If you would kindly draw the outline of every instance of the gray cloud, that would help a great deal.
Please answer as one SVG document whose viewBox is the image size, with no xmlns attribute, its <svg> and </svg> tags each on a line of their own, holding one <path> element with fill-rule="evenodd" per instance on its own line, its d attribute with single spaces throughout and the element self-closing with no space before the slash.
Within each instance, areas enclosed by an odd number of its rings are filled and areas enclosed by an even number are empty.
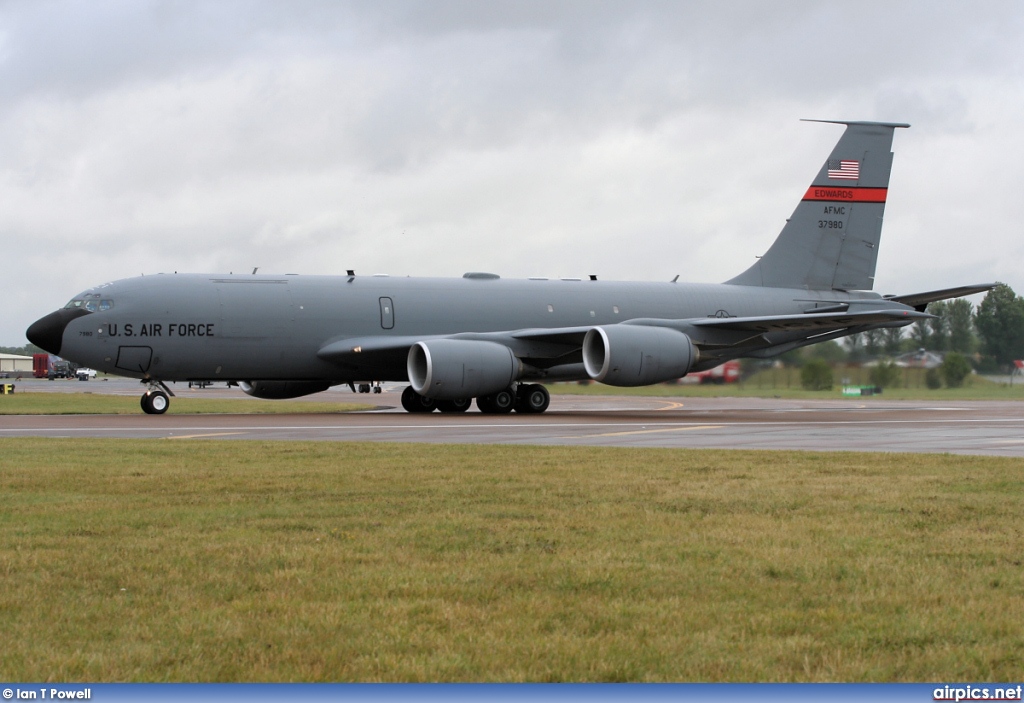
<svg viewBox="0 0 1024 703">
<path fill-rule="evenodd" d="M 0 6 L 0 222 L 17 313 L 0 321 L 0 343 L 21 344 L 26 325 L 85 287 L 105 280 L 166 270 L 278 270 L 329 274 L 346 268 L 416 275 L 457 275 L 466 270 L 493 269 L 505 275 L 600 275 L 612 278 L 721 280 L 735 274 L 768 246 L 841 128 L 800 123 L 799 117 L 901 120 L 915 124 L 895 137 L 896 162 L 877 281 L 889 293 L 998 279 L 1024 290 L 1018 271 L 1022 245 L 1011 212 L 1021 177 L 1005 167 L 1021 153 L 1023 12 L 1017 3 L 863 3 L 389 2 L 152 2 L 11 2 Z"/>
</svg>

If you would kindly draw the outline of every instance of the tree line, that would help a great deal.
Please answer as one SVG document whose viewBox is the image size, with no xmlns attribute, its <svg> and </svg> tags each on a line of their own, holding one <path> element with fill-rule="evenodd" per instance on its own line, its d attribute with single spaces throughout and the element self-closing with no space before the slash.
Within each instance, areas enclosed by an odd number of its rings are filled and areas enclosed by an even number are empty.
<svg viewBox="0 0 1024 703">
<path fill-rule="evenodd" d="M 1007 284 L 1000 284 L 988 292 L 976 309 L 966 298 L 928 304 L 926 311 L 936 317 L 918 321 L 908 327 L 876 329 L 847 337 L 844 344 L 846 355 L 853 361 L 869 358 L 892 357 L 902 353 L 921 349 L 934 352 L 956 352 L 972 359 L 979 370 L 990 372 L 1013 370 L 1013 360 L 1024 358 L 1024 298 L 1019 297 Z"/>
<path fill-rule="evenodd" d="M 10 354 L 24 356 L 31 356 L 37 353 L 45 353 L 45 351 L 30 343 L 20 347 L 0 346 L 0 353 Z"/>
</svg>

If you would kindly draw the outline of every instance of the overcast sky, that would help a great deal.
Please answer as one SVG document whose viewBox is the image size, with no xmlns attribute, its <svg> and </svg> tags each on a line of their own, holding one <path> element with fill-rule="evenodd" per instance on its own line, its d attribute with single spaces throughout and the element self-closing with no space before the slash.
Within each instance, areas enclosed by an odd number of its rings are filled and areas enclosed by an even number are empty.
<svg viewBox="0 0 1024 703">
<path fill-rule="evenodd" d="M 767 249 L 841 133 L 842 126 L 799 122 L 800 117 L 911 122 L 894 136 L 895 157 L 875 287 L 882 293 L 902 293 L 999 280 L 1024 293 L 1021 195 L 1024 191 L 1024 3 L 1018 2 L 606 2 L 382 1 L 194 2 L 0 1 L 0 238 L 7 303 L 0 319 L 0 345 L 22 345 L 26 326 L 84 289 L 110 280 L 161 272 L 345 273 L 459 277 L 465 271 L 493 271 L 506 277 L 599 275 L 604 279 L 722 281 L 742 271 Z"/>
</svg>

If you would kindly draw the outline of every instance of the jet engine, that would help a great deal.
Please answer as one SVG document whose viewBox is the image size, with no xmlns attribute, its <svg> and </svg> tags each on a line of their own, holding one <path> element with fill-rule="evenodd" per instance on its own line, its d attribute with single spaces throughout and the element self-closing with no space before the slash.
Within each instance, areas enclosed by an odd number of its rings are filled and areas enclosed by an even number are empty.
<svg viewBox="0 0 1024 703">
<path fill-rule="evenodd" d="M 682 377 L 691 370 L 699 358 L 699 353 L 689 337 L 680 331 L 662 327 L 617 324 L 590 329 L 585 336 L 582 349 L 584 368 L 592 379 L 612 386 L 639 386 L 662 382 Z"/>
<path fill-rule="evenodd" d="M 407 370 L 412 388 L 420 395 L 437 400 L 454 400 L 471 398 L 494 393 L 508 388 L 522 373 L 522 364 L 508 347 L 498 343 L 486 341 L 450 339 L 435 339 L 416 343 L 410 349 L 407 361 Z"/>
<path fill-rule="evenodd" d="M 286 399 L 300 397 L 327 390 L 331 385 L 325 381 L 254 381 L 250 382 L 240 382 L 239 387 L 248 395 L 264 399 Z"/>
</svg>

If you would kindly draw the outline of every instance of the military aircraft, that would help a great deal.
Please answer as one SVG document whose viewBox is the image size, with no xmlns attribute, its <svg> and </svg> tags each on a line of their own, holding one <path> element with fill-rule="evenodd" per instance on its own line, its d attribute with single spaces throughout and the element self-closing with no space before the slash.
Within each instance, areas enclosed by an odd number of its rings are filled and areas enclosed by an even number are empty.
<svg viewBox="0 0 1024 703">
<path fill-rule="evenodd" d="M 596 278 L 506 280 L 493 273 L 472 272 L 455 279 L 372 276 L 346 276 L 162 274 L 115 281 L 85 291 L 28 327 L 27 339 L 47 351 L 91 368 L 140 379 L 147 387 L 140 404 L 146 413 L 161 414 L 169 407 L 169 381 L 226 381 L 259 398 L 291 398 L 323 391 L 334 385 L 408 380 L 401 402 L 408 412 L 465 412 L 473 402 L 484 413 L 544 413 L 551 398 L 541 382 L 590 379 L 615 386 L 640 386 L 667 381 L 741 357 L 767 358 L 808 345 L 880 327 L 904 326 L 924 317 L 927 303 L 989 290 L 988 284 L 885 297 L 871 291 L 890 174 L 894 130 L 907 124 L 832 120 L 846 129 L 771 247 L 749 268 L 723 284 L 603 281 Z"/>
</svg>

